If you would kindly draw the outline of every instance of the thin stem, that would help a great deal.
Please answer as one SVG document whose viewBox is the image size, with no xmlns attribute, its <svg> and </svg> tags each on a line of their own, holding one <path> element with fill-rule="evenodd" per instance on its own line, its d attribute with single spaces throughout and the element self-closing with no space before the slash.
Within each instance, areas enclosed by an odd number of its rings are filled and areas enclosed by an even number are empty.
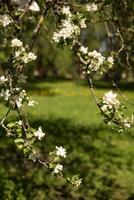
<svg viewBox="0 0 134 200">
<path fill-rule="evenodd" d="M 51 7 L 50 4 L 46 4 L 44 7 L 44 8 L 40 17 L 37 25 L 33 33 L 32 40 L 30 46 L 30 50 L 32 50 L 36 41 L 42 26 L 44 20 L 44 16 L 48 13 L 47 12 L 50 8 Z"/>
<path fill-rule="evenodd" d="M 0 123 L 0 126 L 2 126 L 7 118 L 11 110 L 12 106 L 9 107 L 7 112 L 3 118 Z"/>
<path fill-rule="evenodd" d="M 25 15 L 29 10 L 29 9 L 33 2 L 33 0 L 30 0 L 30 1 L 26 6 L 23 12 L 20 16 L 18 22 L 19 23 L 20 23 Z"/>
<path fill-rule="evenodd" d="M 93 82 L 90 76 L 90 79 L 87 74 L 86 76 L 86 79 L 90 88 L 91 93 L 95 102 L 97 105 L 98 107 L 98 101 L 94 91 L 93 84 Z"/>
</svg>

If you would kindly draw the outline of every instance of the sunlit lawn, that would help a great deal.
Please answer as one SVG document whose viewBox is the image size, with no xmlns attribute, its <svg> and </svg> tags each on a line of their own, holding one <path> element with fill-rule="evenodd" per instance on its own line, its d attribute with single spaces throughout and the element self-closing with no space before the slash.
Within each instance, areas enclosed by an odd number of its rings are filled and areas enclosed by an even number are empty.
<svg viewBox="0 0 134 200">
<path fill-rule="evenodd" d="M 71 119 L 75 123 L 85 124 L 88 125 L 92 123 L 98 123 L 102 121 L 101 117 L 100 117 L 98 108 L 97 107 L 94 102 L 93 97 L 92 97 L 89 89 L 87 86 L 83 86 L 78 83 L 74 82 L 49 82 L 45 83 L 41 83 L 35 84 L 36 86 L 36 90 L 30 92 L 30 93 L 33 97 L 39 104 L 33 109 L 29 109 L 29 112 L 31 112 L 31 115 L 37 117 L 42 117 L 46 118 L 53 117 L 58 118 L 58 117 L 62 118 Z M 123 91 L 123 92 L 131 102 L 134 100 L 134 96 L 133 91 Z M 103 94 L 109 90 L 110 90 L 110 88 L 108 89 L 95 89 L 96 93 L 96 94 L 99 98 L 103 96 Z M 134 108 L 131 104 L 128 104 L 129 112 L 131 113 L 133 108 Z M 119 96 L 123 103 L 124 101 L 123 97 Z"/>
<path fill-rule="evenodd" d="M 31 83 L 28 88 L 29 88 L 29 95 L 39 103 L 34 107 L 30 108 L 26 108 L 29 114 L 30 119 L 43 118 L 47 119 L 52 117 L 53 118 L 62 118 L 69 119 L 73 121 L 74 122 L 72 123 L 89 125 L 89 124 L 102 122 L 102 120 L 99 114 L 99 111 L 97 107 L 94 102 L 93 98 L 88 87 L 84 85 L 82 85 L 76 82 L 62 81 L 64 82 L 45 82 Z M 110 90 L 110 88 L 106 89 L 95 89 L 96 95 L 101 98 L 106 91 Z M 125 91 L 127 90 L 123 91 L 123 92 L 131 102 L 132 101 L 134 100 L 134 96 L 133 91 Z M 1 105 L 0 115 L 2 116 L 3 115 L 5 111 L 5 106 Z M 129 111 L 127 112 L 131 113 L 133 108 L 134 108 L 131 104 L 128 104 Z M 120 95 L 120 99 L 124 102 L 123 96 L 122 98 Z"/>
</svg>

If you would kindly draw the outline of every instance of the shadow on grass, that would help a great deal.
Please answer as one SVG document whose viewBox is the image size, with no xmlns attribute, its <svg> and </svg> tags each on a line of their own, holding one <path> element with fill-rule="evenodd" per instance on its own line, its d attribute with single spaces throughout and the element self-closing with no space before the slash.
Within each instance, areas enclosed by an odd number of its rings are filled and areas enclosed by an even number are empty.
<svg viewBox="0 0 134 200">
<path fill-rule="evenodd" d="M 37 83 L 40 82 L 45 82 L 43 81 L 50 82 L 54 82 L 52 83 L 60 82 L 64 82 L 65 80 L 65 82 L 73 80 L 74 79 L 70 78 L 61 76 L 54 77 L 56 76 L 49 76 L 51 77 L 47 76 L 49 77 L 41 77 L 43 78 L 39 77 L 35 78 L 32 80 L 30 81 L 34 83 L 37 82 Z"/>
<path fill-rule="evenodd" d="M 116 134 L 111 130 L 101 124 L 93 124 L 89 126 L 75 125 L 70 120 L 58 118 L 60 119 L 36 119 L 35 121 L 31 121 L 32 126 L 36 128 L 41 126 L 46 133 L 46 135 L 42 141 L 38 143 L 37 151 L 42 155 L 54 150 L 56 145 L 59 146 L 63 145 L 67 150 L 67 157 L 64 162 L 65 174 L 71 175 L 76 173 L 80 173 L 80 175 L 83 179 L 80 189 L 76 190 L 66 182 L 58 180 L 49 174 L 43 167 L 24 161 L 20 155 L 16 150 L 13 143 L 1 136 L 0 145 L 0 152 L 1 150 L 0 159 L 1 162 L 0 167 L 0 196 L 2 200 L 6 200 L 3 191 L 7 191 L 13 197 L 9 199 L 17 199 L 15 195 L 19 195 L 17 191 L 21 191 L 22 195 L 28 200 L 46 200 L 102 200 L 128 200 L 133 198 L 134 174 L 133 175 L 134 163 L 133 159 L 134 155 L 134 151 L 128 151 L 129 143 L 127 147 L 124 145 L 126 141 L 132 140 L 133 139 L 123 135 L 123 136 Z M 11 188 L 6 186 L 2 180 L 12 181 Z M 13 187 L 13 182 L 16 185 Z"/>
<path fill-rule="evenodd" d="M 115 85 L 114 87 L 112 83 L 109 79 L 109 81 L 99 81 L 95 80 L 94 83 L 94 87 L 98 89 L 115 89 Z M 115 81 L 115 82 L 121 90 L 125 90 L 132 91 L 134 90 L 134 82 L 121 82 Z M 85 81 L 82 82 L 81 80 L 77 82 L 79 84 L 84 86 L 88 86 L 88 83 Z"/>
<path fill-rule="evenodd" d="M 67 141 L 70 144 L 75 145 L 75 142 L 78 143 L 76 144 L 84 142 L 82 140 L 83 137 L 85 141 L 88 142 L 88 143 L 90 147 L 90 142 L 92 143 L 93 140 L 98 137 L 100 131 L 104 132 L 104 136 L 106 131 L 110 130 L 105 126 L 102 124 L 93 124 L 89 126 L 84 126 L 77 124 L 73 124 L 70 120 L 61 118 L 56 119 L 52 118 L 50 119 L 37 119 L 36 121 L 32 121 L 31 123 L 33 127 L 38 128 L 36 127 L 42 126 L 45 131 L 46 131 L 48 139 L 51 138 L 52 141 L 53 139 L 53 143 L 57 143 L 57 145 L 62 145 L 60 144 L 67 145 Z M 104 137 L 102 133 L 101 135 L 102 139 Z M 87 138 L 87 139 L 85 138 L 86 136 Z"/>
<path fill-rule="evenodd" d="M 119 82 L 119 83 L 115 81 L 115 82 L 118 86 L 120 89 L 124 90 L 133 91 L 134 89 L 134 82 Z M 106 82 L 108 81 L 105 82 L 97 81 L 95 83 L 95 87 L 98 88 L 104 88 L 102 89 L 113 88 L 114 90 L 115 87 L 111 85 L 113 84 L 109 82 L 111 81 Z"/>
</svg>

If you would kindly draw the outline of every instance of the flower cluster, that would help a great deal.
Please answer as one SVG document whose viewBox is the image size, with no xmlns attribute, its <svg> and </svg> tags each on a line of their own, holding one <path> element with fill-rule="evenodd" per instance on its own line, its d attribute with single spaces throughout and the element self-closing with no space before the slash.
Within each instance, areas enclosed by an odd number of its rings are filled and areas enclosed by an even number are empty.
<svg viewBox="0 0 134 200">
<path fill-rule="evenodd" d="M 104 118 L 104 122 L 110 125 L 112 123 L 116 123 L 114 124 L 119 125 L 119 131 L 128 130 L 131 126 L 133 122 L 133 120 L 128 118 L 125 118 L 124 115 L 123 111 L 125 107 L 119 101 L 117 97 L 117 94 L 112 91 L 108 91 L 110 92 L 105 93 L 99 104 L 100 109 L 102 114 Z"/>
<path fill-rule="evenodd" d="M 78 26 L 73 24 L 71 21 L 67 20 L 63 20 L 62 23 L 61 28 L 58 32 L 54 32 L 53 39 L 54 42 L 58 43 L 62 42 L 66 43 L 68 41 L 66 40 L 74 39 L 77 34 L 78 36 L 80 29 L 79 31 L 79 27 Z"/>
<path fill-rule="evenodd" d="M 56 146 L 56 149 L 52 152 L 50 154 L 50 158 L 51 162 L 49 163 L 49 167 L 52 171 L 52 173 L 58 177 L 62 177 L 63 175 L 62 171 L 64 167 L 63 166 L 60 162 L 62 157 L 65 158 L 66 158 L 66 149 L 61 146 L 60 147 Z M 81 184 L 82 180 L 78 175 L 75 175 L 71 177 L 72 178 L 67 177 L 67 180 L 73 185 L 77 187 Z"/>
<path fill-rule="evenodd" d="M 61 10 L 61 15 L 63 15 L 63 19 L 61 21 L 61 25 L 60 23 L 59 30 L 56 32 L 54 32 L 53 39 L 54 42 L 60 44 L 70 44 L 74 43 L 76 39 L 80 33 L 80 28 L 86 28 L 86 22 L 85 24 L 86 18 L 82 18 L 80 14 L 78 12 L 75 16 L 71 13 L 70 8 L 69 6 L 64 6 Z"/>
<path fill-rule="evenodd" d="M 9 80 L 7 79 L 4 75 L 0 77 L 0 84 L 3 84 Z"/>
<path fill-rule="evenodd" d="M 9 89 L 4 89 L 2 88 L 1 90 L 0 97 L 4 99 L 6 101 L 8 101 L 11 96 L 11 94 Z"/>
<path fill-rule="evenodd" d="M 16 96 L 14 92 L 14 97 L 16 97 L 16 104 L 19 109 L 23 104 L 23 102 L 26 100 L 27 96 L 26 91 L 24 89 L 20 90 L 20 88 L 14 88 L 13 91 L 16 92 Z"/>
<path fill-rule="evenodd" d="M 50 157 L 51 162 L 49 166 L 50 168 L 53 172 L 53 174 L 61 175 L 62 176 L 63 165 L 61 164 L 60 163 L 60 159 L 63 158 L 61 157 L 66 158 L 66 149 L 64 149 L 61 145 L 60 147 L 56 146 L 56 150 L 54 150 L 54 151 L 50 153 L 50 155 L 51 159 Z"/>
<path fill-rule="evenodd" d="M 1 76 L 0 79 L 0 83 L 5 85 L 4 86 L 1 90 L 0 95 L 0 97 L 5 101 L 6 105 L 7 103 L 11 105 L 13 109 L 14 107 L 14 110 L 16 106 L 19 108 L 21 108 L 25 101 L 27 103 L 29 107 L 31 107 L 38 103 L 28 97 L 25 90 L 20 87 L 15 87 L 11 89 L 13 90 L 10 90 L 10 88 L 8 84 L 8 78 L 7 78 L 3 76 Z"/>
<path fill-rule="evenodd" d="M 5 27 L 12 23 L 13 21 L 9 15 L 5 14 L 6 15 L 0 15 L 0 24 L 4 27 Z"/>
<path fill-rule="evenodd" d="M 89 12 L 94 12 L 98 10 L 98 8 L 97 4 L 93 3 L 89 3 L 88 5 L 87 3 L 86 10 Z"/>
<path fill-rule="evenodd" d="M 86 74 L 92 75 L 93 74 L 97 73 L 102 74 L 106 72 L 111 68 L 112 68 L 112 67 L 114 63 L 113 57 L 111 57 L 111 56 L 106 59 L 103 55 L 95 50 L 91 52 L 88 51 L 88 48 L 81 45 L 77 54 L 78 54 L 79 57 L 81 62 L 83 65 L 83 73 Z"/>
<path fill-rule="evenodd" d="M 113 93 L 113 91 L 108 91 L 110 92 L 105 93 L 103 99 L 103 106 L 102 104 L 101 108 L 103 112 L 109 111 L 114 109 L 118 109 L 120 105 L 120 103 L 118 99 L 117 98 L 117 94 Z"/>
<path fill-rule="evenodd" d="M 54 174 L 57 174 L 63 170 L 63 165 L 59 164 L 56 164 L 53 171 Z"/>
<path fill-rule="evenodd" d="M 25 125 L 24 121 L 20 120 L 18 121 L 9 123 L 7 126 L 7 136 L 9 137 L 13 137 L 14 139 L 14 141 L 18 149 L 24 153 L 24 155 L 35 162 L 37 158 L 36 157 L 35 151 L 33 147 L 34 142 L 35 143 L 37 137 L 40 141 L 45 135 L 45 132 L 44 134 L 41 127 L 40 127 L 36 130 L 30 127 L 28 127 L 25 131 L 25 135 L 24 133 Z"/>
<path fill-rule="evenodd" d="M 16 100 L 16 104 L 18 108 L 21 108 L 23 105 L 25 101 L 29 107 L 32 107 L 38 103 L 34 100 L 33 100 L 27 96 L 26 92 L 23 88 L 21 91 L 21 88 L 15 88 L 14 87 L 13 92 L 15 92 L 13 95 Z M 10 103 L 11 105 L 11 102 Z"/>
<path fill-rule="evenodd" d="M 41 140 L 45 135 L 45 133 L 43 131 L 41 126 L 39 126 L 37 130 L 33 129 L 34 128 L 28 127 L 24 133 L 25 126 L 25 122 L 21 120 L 18 121 L 9 123 L 6 128 L 7 132 L 7 136 L 10 137 L 14 138 L 14 141 L 17 147 L 26 157 L 34 162 L 38 161 L 38 157 L 37 158 L 36 153 L 33 147 L 33 145 L 36 141 L 36 139 Z M 39 161 L 41 163 L 46 166 L 51 170 L 52 170 L 52 173 L 58 177 L 62 178 L 63 176 L 63 171 L 62 173 L 63 168 L 63 164 L 61 164 L 61 158 L 66 158 L 66 149 L 64 149 L 61 145 L 60 147 L 56 146 L 55 150 L 52 152 L 50 152 L 48 159 L 49 160 L 48 165 L 44 162 L 40 160 Z M 73 185 L 77 187 L 81 184 L 82 179 L 80 179 L 78 175 L 75 175 L 70 178 L 67 177 L 66 179 Z"/>
<path fill-rule="evenodd" d="M 54 32 L 53 39 L 54 42 L 57 43 L 62 43 L 60 44 L 65 43 L 65 44 L 68 43 L 71 39 L 75 39 L 76 36 L 79 35 L 80 31 L 79 27 L 73 23 L 69 18 L 69 20 L 65 19 L 66 20 L 62 20 L 62 23 L 59 30 L 57 31 L 59 32 Z"/>
<path fill-rule="evenodd" d="M 80 179 L 79 176 L 80 175 L 75 175 L 71 178 L 68 178 L 68 181 L 73 185 L 77 187 L 80 186 L 80 185 L 82 181 L 81 177 Z"/>
<path fill-rule="evenodd" d="M 30 52 L 28 52 L 28 48 L 26 46 L 24 49 L 22 41 L 17 38 L 16 38 L 12 40 L 11 43 L 11 47 L 15 48 L 14 59 L 14 63 L 17 64 L 15 63 L 19 64 L 18 63 L 23 66 L 23 64 L 26 64 L 30 62 L 35 60 L 37 57 L 34 53 Z"/>
</svg>

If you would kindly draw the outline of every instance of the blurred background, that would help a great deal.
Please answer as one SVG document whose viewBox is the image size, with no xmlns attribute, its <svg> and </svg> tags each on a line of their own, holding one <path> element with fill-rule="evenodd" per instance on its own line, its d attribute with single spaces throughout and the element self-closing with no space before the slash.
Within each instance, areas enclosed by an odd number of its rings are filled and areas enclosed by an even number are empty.
<svg viewBox="0 0 134 200">
<path fill-rule="evenodd" d="M 51 34 L 49 35 L 45 27 L 43 27 L 36 42 L 35 52 L 38 57 L 37 61 L 29 65 L 26 70 L 29 80 L 25 87 L 31 97 L 39 103 L 35 107 L 26 109 L 31 125 L 36 128 L 41 125 L 46 135 L 43 140 L 36 145 L 36 151 L 43 157 L 57 146 L 63 145 L 67 150 L 67 159 L 63 162 L 65 174 L 70 175 L 79 173 L 83 180 L 82 185 L 78 188 L 74 188 L 68 183 L 53 176 L 43 167 L 23 159 L 22 155 L 17 151 L 11 139 L 5 138 L 5 134 L 1 128 L 0 131 L 0 200 L 134 200 L 134 129 L 126 133 L 120 133 L 105 125 L 94 102 L 87 84 L 81 72 L 81 67 L 79 62 L 73 52 L 67 47 L 61 49 L 52 44 L 51 39 Z M 106 27 L 104 23 L 99 22 L 94 24 L 88 22 L 88 28 L 81 33 L 81 41 L 84 45 L 88 46 L 90 51 L 96 49 L 106 56 L 110 55 L 110 52 L 120 47 L 119 39 L 111 35 L 112 47 L 106 31 Z M 112 78 L 119 86 L 119 87 L 132 103 L 134 99 L 134 72 L 132 66 L 133 60 L 133 56 L 129 54 L 129 65 L 128 65 L 125 52 L 123 50 L 116 60 L 114 68 L 110 71 Z M 95 91 L 98 97 L 102 97 L 105 92 L 112 89 L 119 94 L 108 75 L 98 76 L 94 77 Z M 131 51 L 133 27 L 129 30 L 128 19 L 124 19 L 122 29 L 128 47 Z M 133 113 L 134 105 L 124 101 L 124 97 L 120 96 L 120 100 L 123 101 L 128 108 L 126 111 L 127 114 Z M 0 53 L 1 74 L 5 69 L 2 64 L 6 59 L 6 54 Z M 0 104 L 0 117 L 3 116 L 7 108 L 2 104 Z M 28 26 L 27 32 L 25 40 L 30 36 L 32 24 Z M 13 111 L 8 118 L 9 121 L 17 119 Z M 48 28 L 53 29 L 50 18 L 47 23 Z"/>
</svg>

